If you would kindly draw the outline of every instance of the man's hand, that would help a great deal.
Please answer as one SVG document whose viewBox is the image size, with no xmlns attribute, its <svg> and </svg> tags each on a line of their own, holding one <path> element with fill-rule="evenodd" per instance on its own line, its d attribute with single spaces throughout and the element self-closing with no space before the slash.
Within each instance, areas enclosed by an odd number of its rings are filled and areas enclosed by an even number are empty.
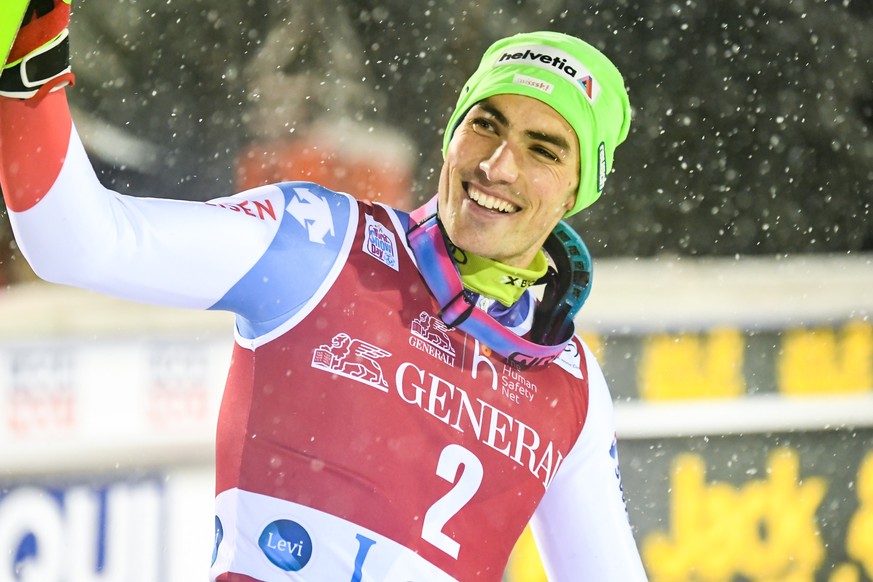
<svg viewBox="0 0 873 582">
<path fill-rule="evenodd" d="M 8 50 L 0 76 L 0 96 L 27 99 L 34 98 L 39 99 L 49 92 L 73 83 L 74 79 L 70 69 L 68 31 L 71 0 L 20 0 L 3 0 L 0 9 L 0 17 L 6 24 L 22 21 L 17 33 L 0 30 L 0 56 Z M 21 4 L 27 4 L 22 16 Z"/>
</svg>

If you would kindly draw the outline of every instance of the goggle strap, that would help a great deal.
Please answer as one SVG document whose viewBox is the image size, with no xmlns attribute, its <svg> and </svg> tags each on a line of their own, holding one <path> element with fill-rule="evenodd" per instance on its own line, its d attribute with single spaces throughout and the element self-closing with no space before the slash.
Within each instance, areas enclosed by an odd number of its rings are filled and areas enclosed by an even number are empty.
<svg viewBox="0 0 873 582">
<path fill-rule="evenodd" d="M 511 332 L 486 312 L 475 307 L 466 297 L 460 276 L 448 251 L 447 244 L 435 212 L 435 202 L 430 203 L 410 214 L 410 227 L 406 235 L 423 279 L 441 307 L 439 317 L 447 326 L 457 328 L 475 338 L 495 352 L 519 367 L 548 364 L 558 357 L 572 338 L 572 331 L 556 345 L 543 345 L 532 342 Z"/>
</svg>

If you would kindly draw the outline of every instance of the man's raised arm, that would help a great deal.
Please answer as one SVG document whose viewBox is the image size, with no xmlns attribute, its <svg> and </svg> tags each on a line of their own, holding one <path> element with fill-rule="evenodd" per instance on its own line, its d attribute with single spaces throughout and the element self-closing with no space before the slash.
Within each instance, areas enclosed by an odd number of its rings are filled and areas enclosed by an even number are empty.
<svg viewBox="0 0 873 582">
<path fill-rule="evenodd" d="M 329 268 L 336 254 L 337 244 L 311 244 L 306 224 L 287 216 L 294 208 L 295 188 L 264 186 L 230 198 L 209 203 L 126 196 L 105 188 L 97 178 L 71 118 L 64 87 L 72 82 L 67 52 L 58 53 L 58 39 L 66 43 L 69 6 L 64 0 L 32 1 L 0 79 L 0 181 L 17 243 L 36 274 L 49 281 L 83 287 L 136 301 L 202 309 L 215 307 L 236 312 L 257 322 L 276 317 L 307 296 L 318 282 L 318 269 L 303 269 L 313 280 L 308 288 L 303 282 L 292 287 L 301 297 L 271 297 L 278 287 L 266 285 L 255 293 L 236 293 L 250 272 L 266 261 L 275 262 L 276 247 L 311 246 L 319 264 Z M 338 238 L 345 232 L 339 223 Z"/>
</svg>

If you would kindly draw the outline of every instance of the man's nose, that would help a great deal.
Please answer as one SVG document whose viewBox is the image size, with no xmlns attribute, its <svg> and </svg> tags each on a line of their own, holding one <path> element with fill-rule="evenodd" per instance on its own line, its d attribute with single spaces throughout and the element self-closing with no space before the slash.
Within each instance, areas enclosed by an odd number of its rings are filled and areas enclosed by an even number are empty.
<svg viewBox="0 0 873 582">
<path fill-rule="evenodd" d="M 515 158 L 515 154 L 510 146 L 505 140 L 496 148 L 489 158 L 482 160 L 479 165 L 481 170 L 484 172 L 489 181 L 511 183 L 517 179 L 518 175 L 518 169 Z"/>
</svg>

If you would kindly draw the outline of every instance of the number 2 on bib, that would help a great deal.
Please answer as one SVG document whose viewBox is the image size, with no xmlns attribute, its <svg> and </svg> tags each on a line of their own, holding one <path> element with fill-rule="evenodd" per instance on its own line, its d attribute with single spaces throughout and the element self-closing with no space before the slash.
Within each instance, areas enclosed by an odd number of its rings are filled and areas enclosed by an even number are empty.
<svg viewBox="0 0 873 582">
<path fill-rule="evenodd" d="M 484 471 L 481 462 L 472 452 L 457 444 L 450 444 L 442 450 L 437 466 L 436 475 L 455 485 L 429 508 L 424 517 L 421 538 L 456 559 L 461 545 L 442 532 L 444 525 L 467 504 L 481 485 Z"/>
</svg>

